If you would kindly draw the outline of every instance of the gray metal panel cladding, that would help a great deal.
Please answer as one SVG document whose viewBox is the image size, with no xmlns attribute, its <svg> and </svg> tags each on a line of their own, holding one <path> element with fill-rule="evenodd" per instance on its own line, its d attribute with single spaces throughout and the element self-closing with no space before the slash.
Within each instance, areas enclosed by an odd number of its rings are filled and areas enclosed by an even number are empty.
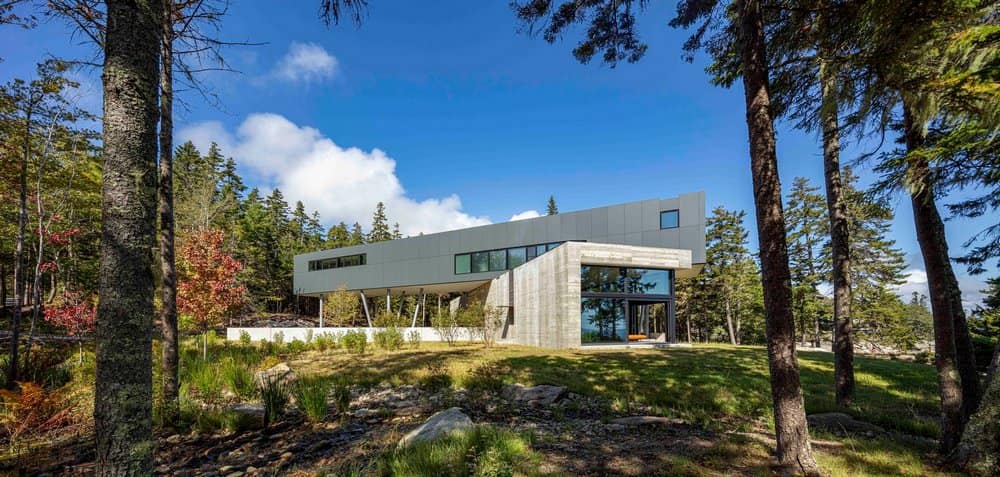
<svg viewBox="0 0 1000 477">
<path fill-rule="evenodd" d="M 454 270 L 454 255 L 463 253 L 565 241 L 580 241 L 686 249 L 691 250 L 693 263 L 705 263 L 705 193 L 695 192 L 672 198 L 654 199 L 570 212 L 511 222 L 507 222 L 383 242 L 301 254 L 294 257 L 294 288 L 298 294 L 313 294 L 330 292 L 345 284 L 349 289 L 379 289 L 489 280 L 504 272 L 486 272 L 455 275 Z M 307 270 L 310 260 L 366 253 L 366 265 L 314 271 Z M 660 230 L 660 211 L 679 210 L 679 228 Z"/>
</svg>

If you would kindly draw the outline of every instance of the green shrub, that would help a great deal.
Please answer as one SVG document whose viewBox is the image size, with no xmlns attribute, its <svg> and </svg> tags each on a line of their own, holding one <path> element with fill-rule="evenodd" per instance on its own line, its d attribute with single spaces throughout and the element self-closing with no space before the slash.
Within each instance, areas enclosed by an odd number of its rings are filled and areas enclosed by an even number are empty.
<svg viewBox="0 0 1000 477">
<path fill-rule="evenodd" d="M 446 370 L 442 361 L 431 361 L 426 368 L 427 374 L 418 379 L 418 385 L 430 392 L 435 393 L 452 386 L 453 380 L 451 376 Z"/>
<path fill-rule="evenodd" d="M 313 347 L 318 351 L 326 351 L 327 349 L 336 348 L 337 344 L 336 335 L 329 333 L 322 333 L 314 338 Z"/>
<path fill-rule="evenodd" d="M 421 341 L 421 336 L 419 332 L 415 330 L 411 330 L 407 335 L 407 340 L 411 347 L 411 348 L 416 349 L 420 347 Z"/>
<path fill-rule="evenodd" d="M 349 352 L 357 354 L 364 354 L 367 343 L 367 336 L 366 332 L 359 330 L 352 330 L 345 333 L 341 340 L 342 344 Z"/>
<path fill-rule="evenodd" d="M 296 338 L 291 341 L 287 346 L 288 352 L 293 355 L 297 355 L 302 353 L 308 349 L 308 345 L 304 342 Z"/>
<path fill-rule="evenodd" d="M 404 338 L 402 333 L 396 328 L 387 328 L 374 333 L 373 338 L 374 343 L 380 348 L 387 351 L 393 351 L 401 349 L 404 343 Z"/>
<path fill-rule="evenodd" d="M 248 331 L 244 330 L 243 329 L 240 333 L 239 340 L 241 344 L 245 346 L 250 344 L 251 342 L 251 337 Z"/>
<path fill-rule="evenodd" d="M 324 378 L 312 377 L 302 377 L 297 381 L 294 391 L 296 405 L 301 412 L 312 422 L 320 422 L 324 420 L 328 413 L 327 397 L 330 390 L 330 384 L 328 380 Z"/>
<path fill-rule="evenodd" d="M 229 358 L 224 361 L 222 368 L 223 381 L 236 395 L 245 400 L 253 397 L 256 391 L 255 385 L 253 381 L 253 374 L 242 362 L 238 362 L 231 358 Z"/>
<path fill-rule="evenodd" d="M 536 475 L 541 456 L 530 448 L 530 438 L 526 435 L 485 425 L 462 432 L 451 434 L 436 440 L 419 442 L 403 448 L 396 449 L 380 458 L 376 465 L 376 474 L 381 476 L 420 475 L 428 476 L 443 475 L 505 477 L 517 475 Z"/>
<path fill-rule="evenodd" d="M 338 413 L 343 414 L 347 412 L 349 408 L 351 400 L 351 395 L 350 388 L 344 380 L 333 383 L 330 392 L 330 396 L 335 409 Z"/>
<path fill-rule="evenodd" d="M 264 425 L 265 427 L 274 422 L 284 413 L 284 410 L 289 401 L 289 391 L 284 381 L 280 379 L 272 379 L 259 384 L 258 390 L 264 409 Z"/>
<path fill-rule="evenodd" d="M 512 371 L 509 367 L 494 361 L 487 361 L 471 369 L 465 380 L 465 387 L 469 390 L 474 392 L 493 393 L 499 393 L 504 386 L 506 377 L 510 375 Z"/>
</svg>

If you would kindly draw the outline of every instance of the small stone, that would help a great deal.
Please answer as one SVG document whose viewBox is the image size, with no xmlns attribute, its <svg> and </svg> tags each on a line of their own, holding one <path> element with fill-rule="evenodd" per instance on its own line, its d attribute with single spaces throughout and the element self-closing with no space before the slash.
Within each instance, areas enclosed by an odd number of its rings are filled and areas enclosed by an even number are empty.
<svg viewBox="0 0 1000 477">
<path fill-rule="evenodd" d="M 222 473 L 227 473 L 233 470 L 235 466 L 229 465 L 224 465 L 217 470 Z"/>
<path fill-rule="evenodd" d="M 658 425 L 676 425 L 683 424 L 683 421 L 660 416 L 627 416 L 629 417 L 618 418 L 611 421 L 614 424 L 629 426 Z"/>
<path fill-rule="evenodd" d="M 166 438 L 165 441 L 166 442 L 170 444 L 175 444 L 179 443 L 182 439 L 182 438 L 183 437 L 178 434 L 174 434 Z"/>
<path fill-rule="evenodd" d="M 395 411 L 396 416 L 404 417 L 409 416 L 417 415 L 422 413 L 422 409 L 417 406 L 409 406 L 411 407 L 400 408 Z"/>
<path fill-rule="evenodd" d="M 245 473 L 242 471 L 235 471 L 237 472 L 233 472 L 226 475 L 226 477 L 243 477 Z"/>
<path fill-rule="evenodd" d="M 158 474 L 164 474 L 168 473 L 170 469 L 168 465 L 164 464 L 157 467 L 153 470 Z"/>
<path fill-rule="evenodd" d="M 280 459 L 282 460 L 286 460 L 290 459 L 295 455 L 291 452 L 285 452 L 280 455 Z"/>
<path fill-rule="evenodd" d="M 608 431 L 611 432 L 621 432 L 625 430 L 625 426 L 621 424 L 610 424 L 606 426 Z"/>
</svg>

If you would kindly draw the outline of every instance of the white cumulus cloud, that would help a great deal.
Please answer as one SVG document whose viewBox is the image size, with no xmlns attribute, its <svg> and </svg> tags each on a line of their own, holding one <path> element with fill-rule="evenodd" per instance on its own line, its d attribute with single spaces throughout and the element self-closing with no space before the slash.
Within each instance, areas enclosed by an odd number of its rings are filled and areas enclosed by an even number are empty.
<svg viewBox="0 0 1000 477">
<path fill-rule="evenodd" d="M 300 199 L 309 210 L 317 210 L 327 225 L 340 221 L 348 223 L 358 222 L 368 229 L 376 202 L 385 202 L 390 221 L 399 223 L 403 235 L 414 235 L 488 224 L 489 218 L 463 213 L 460 198 L 454 194 L 444 197 L 419 200 L 409 197 L 395 172 L 396 161 L 378 148 L 366 151 L 353 147 L 342 147 L 315 128 L 298 125 L 278 114 L 256 113 L 247 117 L 232 134 L 217 122 L 206 122 L 194 124 L 179 131 L 177 136 L 181 142 L 190 140 L 203 151 L 211 140 L 219 143 L 225 153 L 235 158 L 242 167 L 246 167 L 265 182 L 257 185 L 262 189 L 279 188 L 291 204 Z"/>
<path fill-rule="evenodd" d="M 520 213 L 515 214 L 510 217 L 509 221 L 514 221 L 535 218 L 540 216 L 539 212 L 535 210 L 528 210 Z"/>
<path fill-rule="evenodd" d="M 321 46 L 314 43 L 306 43 L 292 42 L 285 56 L 281 58 L 272 73 L 273 77 L 292 82 L 313 82 L 331 78 L 337 74 L 339 69 L 338 60 Z"/>
</svg>

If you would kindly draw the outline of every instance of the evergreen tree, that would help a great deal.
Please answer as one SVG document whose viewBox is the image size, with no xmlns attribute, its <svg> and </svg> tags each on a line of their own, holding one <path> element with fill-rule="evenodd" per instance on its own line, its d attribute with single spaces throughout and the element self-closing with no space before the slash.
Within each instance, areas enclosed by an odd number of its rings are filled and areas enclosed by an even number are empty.
<svg viewBox="0 0 1000 477">
<path fill-rule="evenodd" d="M 400 230 L 400 226 L 398 222 L 397 221 L 394 225 L 392 235 L 392 239 L 399 239 L 403 238 L 403 236 Z"/>
<path fill-rule="evenodd" d="M 388 220 L 386 214 L 385 206 L 383 202 L 378 202 L 372 220 L 372 228 L 368 235 L 367 240 L 368 243 L 373 243 L 392 240 L 393 236 L 390 230 Z"/>
<path fill-rule="evenodd" d="M 800 337 L 804 344 L 807 337 L 812 337 L 814 346 L 819 347 L 821 339 L 820 330 L 821 316 L 826 315 L 823 298 L 817 289 L 821 282 L 828 281 L 829 264 L 823 254 L 824 237 L 828 236 L 829 224 L 826 205 L 823 196 L 817 193 L 819 187 L 812 186 L 806 178 L 796 177 L 789 193 L 786 210 L 789 257 L 796 316 L 799 322 Z"/>
<path fill-rule="evenodd" d="M 348 245 L 360 245 L 365 243 L 365 235 L 359 223 L 355 222 L 351 229 Z"/>
<path fill-rule="evenodd" d="M 558 214 L 558 208 L 555 200 L 553 195 L 550 195 L 547 205 L 547 214 L 545 214 L 550 216 Z"/>
<path fill-rule="evenodd" d="M 746 215 L 744 211 L 728 211 L 721 207 L 716 207 L 707 221 L 707 244 L 704 288 L 713 299 L 707 302 L 716 304 L 716 315 L 725 317 L 725 327 L 731 344 L 741 344 L 742 317 L 751 306 L 753 298 L 753 288 L 759 285 L 759 278 L 754 261 L 747 247 L 748 233 L 742 224 Z"/>
<path fill-rule="evenodd" d="M 331 227 L 328 231 L 326 237 L 326 246 L 332 248 L 338 248 L 352 245 L 351 240 L 351 234 L 347 226 L 344 222 L 341 222 L 336 225 Z"/>
</svg>

